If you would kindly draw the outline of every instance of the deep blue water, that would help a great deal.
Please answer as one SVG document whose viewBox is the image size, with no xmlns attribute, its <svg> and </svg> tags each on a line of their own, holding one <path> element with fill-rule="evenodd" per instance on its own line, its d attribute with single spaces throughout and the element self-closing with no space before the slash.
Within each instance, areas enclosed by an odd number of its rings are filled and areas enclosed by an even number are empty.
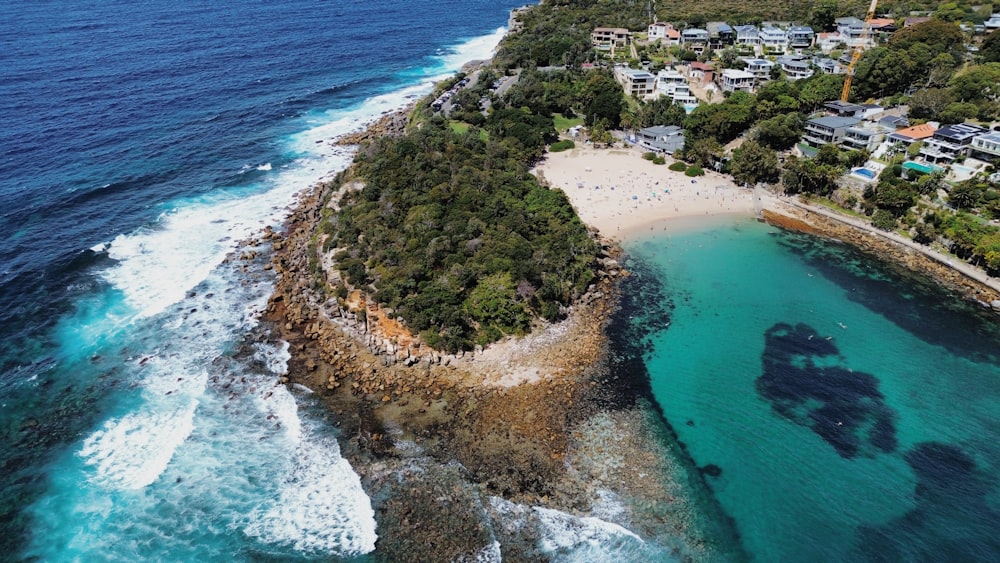
<svg viewBox="0 0 1000 563">
<path fill-rule="evenodd" d="M 241 560 L 265 557 L 355 557 L 371 551 L 377 534 L 370 502 L 334 440 L 336 429 L 315 412 L 308 394 L 274 386 L 288 353 L 282 347 L 247 344 L 272 284 L 261 263 L 238 265 L 223 260 L 239 241 L 280 223 L 296 193 L 349 163 L 350 151 L 327 142 L 429 91 L 433 81 L 454 72 L 467 60 L 490 56 L 517 1 L 259 1 L 113 2 L 28 1 L 6 5 L 0 27 L 0 227 L 7 236 L 0 248 L 0 547 L 1 559 L 80 560 Z"/>
</svg>

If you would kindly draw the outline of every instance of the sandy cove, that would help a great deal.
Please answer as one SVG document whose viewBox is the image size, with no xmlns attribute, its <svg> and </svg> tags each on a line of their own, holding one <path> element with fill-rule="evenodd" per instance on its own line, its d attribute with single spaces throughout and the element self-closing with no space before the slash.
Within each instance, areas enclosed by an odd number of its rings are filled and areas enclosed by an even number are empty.
<svg viewBox="0 0 1000 563">
<path fill-rule="evenodd" d="M 633 235 L 663 228 L 673 224 L 690 224 L 700 217 L 727 214 L 750 216 L 754 214 L 753 191 L 737 186 L 730 177 L 709 171 L 703 176 L 692 178 L 642 158 L 643 151 L 636 148 L 620 148 L 600 149 L 582 147 L 548 155 L 534 169 L 535 174 L 550 186 L 564 191 L 585 223 L 598 229 L 604 236 L 620 241 Z M 676 221 L 687 217 L 691 221 Z"/>
</svg>

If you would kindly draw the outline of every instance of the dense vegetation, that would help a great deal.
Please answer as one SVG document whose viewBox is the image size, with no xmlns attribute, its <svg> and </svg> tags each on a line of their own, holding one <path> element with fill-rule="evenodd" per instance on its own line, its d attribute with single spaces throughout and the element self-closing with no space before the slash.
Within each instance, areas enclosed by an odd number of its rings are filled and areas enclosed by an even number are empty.
<svg viewBox="0 0 1000 563">
<path fill-rule="evenodd" d="M 551 320 L 559 318 L 561 309 L 582 293 L 593 280 L 597 246 L 562 192 L 543 188 L 527 170 L 524 139 L 547 138 L 552 125 L 551 118 L 543 126 L 526 110 L 503 109 L 493 114 L 490 139 L 484 142 L 475 126 L 458 135 L 437 117 L 403 138 L 383 138 L 359 151 L 350 181 L 359 180 L 364 188 L 346 191 L 339 203 L 340 211 L 326 215 L 319 231 L 328 237 L 322 249 L 334 252 L 338 267 L 349 285 L 367 291 L 433 346 L 453 352 L 527 330 L 536 315 Z"/>
</svg>

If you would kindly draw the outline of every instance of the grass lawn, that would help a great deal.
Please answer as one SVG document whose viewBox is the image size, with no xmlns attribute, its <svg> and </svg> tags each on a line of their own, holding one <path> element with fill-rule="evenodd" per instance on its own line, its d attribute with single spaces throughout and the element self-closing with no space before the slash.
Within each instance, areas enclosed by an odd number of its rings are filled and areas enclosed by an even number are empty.
<svg viewBox="0 0 1000 563">
<path fill-rule="evenodd" d="M 456 121 L 450 121 L 449 125 L 453 132 L 459 134 L 463 134 L 467 133 L 470 127 L 470 124 L 464 122 Z M 489 137 L 488 133 L 484 130 L 480 129 L 479 136 L 481 140 L 486 141 Z"/>
<path fill-rule="evenodd" d="M 868 219 L 868 217 L 853 210 L 847 209 L 827 198 L 818 196 L 813 196 L 809 201 L 838 212 L 857 218 Z"/>
<path fill-rule="evenodd" d="M 583 123 L 583 117 L 566 118 L 561 113 L 555 113 L 553 118 L 555 130 L 560 133 L 566 132 L 569 128 Z"/>
</svg>

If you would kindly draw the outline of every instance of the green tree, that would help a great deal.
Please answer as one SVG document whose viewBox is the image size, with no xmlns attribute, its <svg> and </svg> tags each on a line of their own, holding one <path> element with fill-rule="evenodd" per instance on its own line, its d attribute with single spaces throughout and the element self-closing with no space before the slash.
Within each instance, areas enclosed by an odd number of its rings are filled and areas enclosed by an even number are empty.
<svg viewBox="0 0 1000 563">
<path fill-rule="evenodd" d="M 794 194 L 799 193 L 810 193 L 820 195 L 828 195 L 836 189 L 836 182 L 842 171 L 835 166 L 819 164 L 813 160 L 791 156 L 786 159 L 781 176 L 781 182 L 786 193 Z"/>
<path fill-rule="evenodd" d="M 809 23 L 816 31 L 829 32 L 836 30 L 835 19 L 841 15 L 839 3 L 835 0 L 821 0 L 814 5 L 809 15 Z"/>
<path fill-rule="evenodd" d="M 517 288 L 512 280 L 510 272 L 499 272 L 482 278 L 466 299 L 463 306 L 467 313 L 478 323 L 483 327 L 493 327 L 504 333 L 521 333 L 527 328 L 530 321 L 530 316 L 522 303 L 518 302 Z"/>
<path fill-rule="evenodd" d="M 980 62 L 984 63 L 993 62 L 1000 62 L 1000 30 L 995 30 L 986 36 L 986 37 L 983 41 L 979 51 Z"/>
<path fill-rule="evenodd" d="M 928 88 L 917 91 L 909 100 L 910 115 L 915 118 L 930 119 L 938 119 L 942 111 L 950 104 L 955 101 L 953 92 L 949 89 L 939 88 Z"/>
<path fill-rule="evenodd" d="M 777 157 L 777 152 L 754 141 L 747 141 L 734 151 L 730 165 L 731 174 L 737 182 L 752 185 L 760 182 L 773 183 L 777 182 L 780 176 L 780 168 Z"/>
<path fill-rule="evenodd" d="M 952 78 L 950 85 L 956 97 L 961 101 L 990 100 L 1000 99 L 1000 62 L 992 62 L 981 65 L 974 66 Z"/>
<path fill-rule="evenodd" d="M 621 87 L 610 73 L 601 71 L 591 71 L 582 88 L 580 98 L 585 117 L 586 125 L 591 126 L 603 120 L 610 130 L 619 127 L 621 114 L 625 106 L 623 91 Z"/>
<path fill-rule="evenodd" d="M 782 115 L 778 115 L 758 123 L 754 130 L 754 137 L 761 144 L 776 150 L 784 150 L 790 148 L 796 144 L 800 138 L 804 127 L 804 121 L 800 113 L 787 113 Z"/>
<path fill-rule="evenodd" d="M 974 209 L 979 202 L 982 195 L 982 189 L 975 183 L 970 181 L 966 181 L 958 184 L 951 188 L 948 195 L 948 200 L 956 209 L 967 210 Z"/>
</svg>

